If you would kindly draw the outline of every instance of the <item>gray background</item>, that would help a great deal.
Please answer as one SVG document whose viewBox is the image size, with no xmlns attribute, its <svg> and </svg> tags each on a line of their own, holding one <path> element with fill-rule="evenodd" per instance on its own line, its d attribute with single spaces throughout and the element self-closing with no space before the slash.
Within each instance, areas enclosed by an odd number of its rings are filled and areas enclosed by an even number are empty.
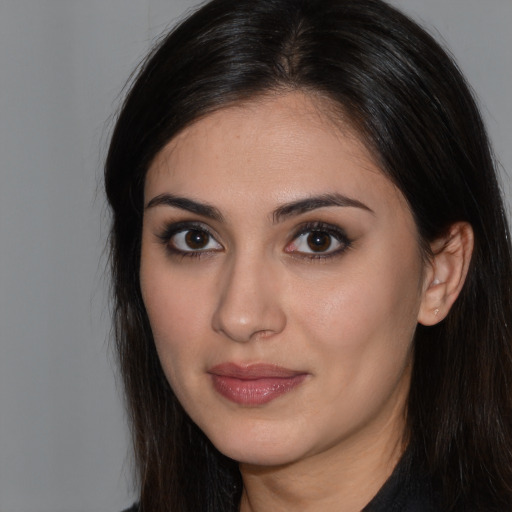
<svg viewBox="0 0 512 512">
<path fill-rule="evenodd" d="M 108 218 L 101 189 L 101 164 L 109 131 L 108 117 L 114 112 L 122 85 L 158 34 L 197 2 L 182 0 L 0 0 L 0 372 L 0 512 L 73 512 L 118 511 L 131 502 L 129 445 L 113 365 L 107 346 L 109 322 L 104 250 Z M 512 169 L 512 30 L 512 0 L 394 0 L 395 4 L 402 7 L 446 41 L 477 92 L 499 160 L 509 173 Z M 505 177 L 504 186 L 510 199 L 511 179 Z"/>
</svg>

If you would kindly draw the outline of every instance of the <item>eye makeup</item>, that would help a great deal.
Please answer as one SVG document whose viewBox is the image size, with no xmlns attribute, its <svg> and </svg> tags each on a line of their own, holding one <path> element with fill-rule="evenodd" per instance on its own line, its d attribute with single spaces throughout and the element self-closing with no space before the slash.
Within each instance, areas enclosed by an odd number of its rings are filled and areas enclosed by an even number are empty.
<svg viewBox="0 0 512 512">
<path fill-rule="evenodd" d="M 343 229 L 333 224 L 320 221 L 315 221 L 302 224 L 294 232 L 290 241 L 285 245 L 283 252 L 297 258 L 311 260 L 333 258 L 342 254 L 351 247 L 352 242 Z M 195 221 L 170 222 L 157 236 L 159 240 L 165 247 L 169 255 L 183 257 L 200 257 L 210 255 L 216 252 L 222 252 L 224 248 L 214 235 L 209 227 L 203 223 Z"/>
<path fill-rule="evenodd" d="M 223 250 L 223 246 L 219 243 L 205 224 L 194 221 L 181 221 L 165 225 L 163 231 L 156 235 L 171 256 L 190 257 L 199 257 Z"/>
<path fill-rule="evenodd" d="M 339 256 L 352 247 L 352 241 L 347 235 L 343 229 L 333 224 L 320 221 L 303 223 L 295 233 L 291 242 L 285 246 L 284 252 L 297 257 L 313 259 L 325 259 Z"/>
</svg>

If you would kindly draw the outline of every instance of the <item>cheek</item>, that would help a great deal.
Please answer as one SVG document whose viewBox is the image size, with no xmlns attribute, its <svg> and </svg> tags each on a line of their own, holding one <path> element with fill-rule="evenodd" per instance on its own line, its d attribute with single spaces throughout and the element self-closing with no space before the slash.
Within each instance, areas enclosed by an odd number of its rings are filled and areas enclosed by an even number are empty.
<svg viewBox="0 0 512 512">
<path fill-rule="evenodd" d="M 199 334 L 204 325 L 207 312 L 204 302 L 199 308 L 197 298 L 199 293 L 197 280 L 187 278 L 187 274 L 171 272 L 169 262 L 150 247 L 146 249 L 143 243 L 140 273 L 141 292 L 150 323 L 157 352 L 166 376 L 178 396 L 179 394 L 178 383 L 183 382 L 183 378 L 187 376 L 187 369 L 193 368 L 189 362 L 197 360 L 201 348 L 198 342 L 202 338 Z M 208 294 L 201 284 L 201 296 L 205 302 Z"/>
<path fill-rule="evenodd" d="M 149 229 L 143 229 L 140 274 L 140 283 L 143 301 L 147 312 L 155 341 L 157 345 L 165 340 L 172 346 L 179 345 L 183 333 L 195 331 L 201 323 L 201 317 L 204 313 L 204 308 L 197 307 L 197 297 L 206 298 L 208 283 L 203 279 L 198 279 L 193 272 L 185 270 L 177 271 L 159 242 L 154 242 Z"/>
<path fill-rule="evenodd" d="M 386 360 L 392 365 L 404 359 L 409 350 L 415 330 L 420 302 L 420 293 L 419 286 L 421 270 L 420 259 L 412 256 L 407 260 L 396 258 L 392 252 L 387 258 L 377 257 L 347 260 L 347 264 L 333 277 L 318 280 L 314 285 L 298 289 L 295 294 L 296 312 L 296 320 L 313 341 L 313 347 L 326 351 L 329 357 L 341 359 L 346 372 L 356 372 L 361 365 L 377 365 Z"/>
<path fill-rule="evenodd" d="M 181 279 L 154 270 L 147 272 L 141 271 L 141 286 L 143 299 L 157 345 L 164 343 L 172 350 L 182 347 L 190 347 L 195 334 L 204 324 L 204 317 L 206 313 L 205 300 L 205 289 L 201 293 L 202 301 L 201 306 L 198 305 L 197 293 L 192 289 Z"/>
<path fill-rule="evenodd" d="M 158 356 L 165 375 L 177 398 L 185 406 L 190 407 L 191 402 L 206 408 L 207 404 L 199 404 L 201 400 L 191 394 L 198 386 L 203 367 L 197 364 L 198 360 L 204 363 L 204 347 L 200 342 L 205 337 L 201 335 L 204 322 L 201 317 L 204 313 L 204 308 L 198 308 L 197 298 L 186 292 L 187 288 L 179 290 L 179 282 L 175 279 L 169 279 L 161 274 L 156 275 L 154 280 L 152 274 L 141 274 L 141 284 L 143 292 L 143 298 L 150 323 Z"/>
<path fill-rule="evenodd" d="M 326 428 L 332 428 L 334 433 L 341 425 L 348 429 L 369 419 L 379 412 L 398 391 L 406 393 L 408 374 L 412 353 L 411 349 L 415 328 L 419 300 L 416 283 L 417 273 L 414 269 L 403 269 L 404 273 L 391 271 L 382 273 L 382 260 L 379 270 L 371 271 L 366 266 L 364 272 L 350 272 L 350 278 L 341 276 L 336 283 L 332 280 L 316 287 L 314 293 L 303 291 L 297 311 L 296 318 L 307 341 L 307 351 L 315 365 L 315 372 L 323 377 L 322 389 L 323 403 L 329 405 L 317 411 L 318 418 L 323 418 L 326 410 L 334 420 L 325 422 Z"/>
</svg>

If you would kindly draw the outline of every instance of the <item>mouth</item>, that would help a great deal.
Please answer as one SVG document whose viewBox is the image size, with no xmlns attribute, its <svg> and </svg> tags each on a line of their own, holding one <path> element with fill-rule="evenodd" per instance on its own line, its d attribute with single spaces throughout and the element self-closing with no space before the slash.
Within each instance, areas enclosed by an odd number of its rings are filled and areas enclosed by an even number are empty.
<svg viewBox="0 0 512 512">
<path fill-rule="evenodd" d="M 301 384 L 309 374 L 305 372 L 292 370 L 275 365 L 264 364 L 239 365 L 232 363 L 224 363 L 211 368 L 208 372 L 211 376 L 213 386 L 216 391 L 225 398 L 240 405 L 249 406 L 256 406 L 265 404 L 291 391 Z"/>
</svg>

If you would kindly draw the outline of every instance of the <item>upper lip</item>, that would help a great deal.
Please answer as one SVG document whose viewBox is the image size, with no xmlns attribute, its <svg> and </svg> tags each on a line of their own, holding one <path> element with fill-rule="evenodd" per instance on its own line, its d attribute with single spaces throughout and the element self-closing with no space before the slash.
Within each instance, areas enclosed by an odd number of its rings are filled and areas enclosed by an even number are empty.
<svg viewBox="0 0 512 512">
<path fill-rule="evenodd" d="M 242 380 L 251 380 L 269 378 L 291 378 L 299 375 L 303 375 L 307 372 L 288 369 L 275 364 L 264 363 L 242 364 L 238 364 L 229 362 L 217 365 L 209 369 L 208 373 L 219 376 L 236 378 Z"/>
</svg>

